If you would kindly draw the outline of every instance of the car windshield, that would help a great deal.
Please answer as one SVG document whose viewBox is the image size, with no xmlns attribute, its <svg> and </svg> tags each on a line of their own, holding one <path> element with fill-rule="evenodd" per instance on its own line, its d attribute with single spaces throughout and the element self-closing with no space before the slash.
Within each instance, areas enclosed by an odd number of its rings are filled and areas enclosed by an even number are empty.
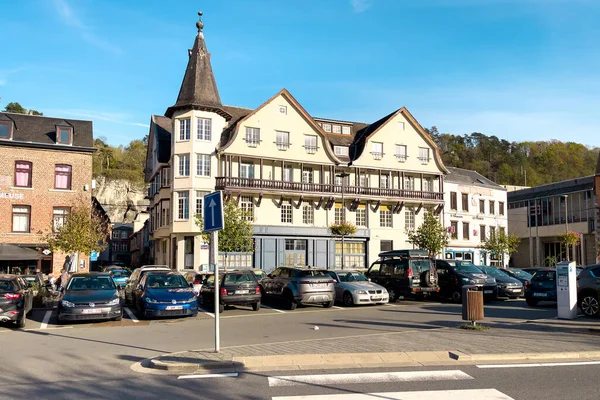
<svg viewBox="0 0 600 400">
<path fill-rule="evenodd" d="M 515 276 L 522 279 L 529 280 L 531 279 L 532 275 L 525 271 L 520 270 L 516 269 L 511 269 L 510 272 L 511 273 Z"/>
<path fill-rule="evenodd" d="M 124 270 L 113 270 L 111 273 L 114 278 L 120 278 L 129 277 L 130 275 L 128 271 Z"/>
<path fill-rule="evenodd" d="M 255 283 L 255 280 L 248 274 L 243 273 L 245 274 L 226 274 L 224 280 L 224 285 L 234 285 L 238 284 Z"/>
<path fill-rule="evenodd" d="M 509 275 L 502 271 L 498 269 L 493 267 L 484 266 L 480 268 L 487 274 L 496 278 L 504 278 L 509 277 Z"/>
<path fill-rule="evenodd" d="M 539 281 L 552 281 L 556 280 L 556 276 L 555 271 L 538 271 L 533 275 L 532 280 Z"/>
<path fill-rule="evenodd" d="M 8 280 L 0 280 L 0 293 L 8 292 L 12 292 L 14 287 L 12 281 Z"/>
<path fill-rule="evenodd" d="M 107 276 L 75 276 L 70 279 L 66 291 L 100 290 L 115 290 L 115 285 L 111 278 Z"/>
<path fill-rule="evenodd" d="M 37 277 L 35 276 L 27 275 L 29 276 L 22 276 L 23 279 L 29 282 L 35 282 L 37 281 Z"/>
<path fill-rule="evenodd" d="M 345 273 L 341 271 L 338 275 L 338 276 L 341 282 L 361 282 L 368 281 L 368 280 L 362 273 L 356 272 L 349 272 Z"/>
<path fill-rule="evenodd" d="M 448 265 L 454 266 L 455 271 L 459 273 L 467 273 L 480 274 L 483 272 L 478 268 L 473 264 L 473 263 L 465 261 L 448 261 Z"/>
<path fill-rule="evenodd" d="M 325 272 L 327 271 L 319 270 L 297 270 L 295 271 L 294 272 L 294 276 L 299 278 L 306 277 L 312 277 L 310 276 L 319 277 L 325 277 L 329 275 Z"/>
<path fill-rule="evenodd" d="M 147 277 L 146 286 L 153 289 L 162 289 L 185 288 L 189 286 L 189 285 L 183 276 L 179 275 L 169 274 L 152 274 Z"/>
</svg>

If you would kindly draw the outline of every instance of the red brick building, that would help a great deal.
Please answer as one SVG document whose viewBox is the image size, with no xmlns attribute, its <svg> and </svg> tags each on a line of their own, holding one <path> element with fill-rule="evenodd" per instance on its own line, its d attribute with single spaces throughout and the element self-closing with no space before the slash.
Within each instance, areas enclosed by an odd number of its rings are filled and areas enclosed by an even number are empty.
<svg viewBox="0 0 600 400">
<path fill-rule="evenodd" d="M 79 201 L 91 202 L 93 138 L 92 122 L 9 113 L 0 113 L 0 202 L 0 243 L 8 243 L 35 250 L 42 256 L 41 260 L 13 262 L 9 260 L 0 261 L 0 272 L 11 267 L 36 267 L 47 273 L 52 272 L 56 275 L 64 265 L 68 255 L 58 252 L 53 253 L 48 250 L 45 238 L 56 226 L 60 225 L 74 204 Z M 82 256 L 79 266 L 71 265 L 79 270 L 88 269 L 89 259 Z"/>
</svg>

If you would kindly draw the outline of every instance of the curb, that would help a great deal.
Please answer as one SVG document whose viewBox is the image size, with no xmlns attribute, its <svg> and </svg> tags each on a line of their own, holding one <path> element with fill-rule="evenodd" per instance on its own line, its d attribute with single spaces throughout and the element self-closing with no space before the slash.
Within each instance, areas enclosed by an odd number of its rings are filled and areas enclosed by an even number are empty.
<svg viewBox="0 0 600 400">
<path fill-rule="evenodd" d="M 458 351 L 452 351 L 448 353 L 452 359 L 458 361 L 503 361 L 510 360 L 514 361 L 533 360 L 569 359 L 600 358 L 600 351 L 567 352 L 530 353 L 510 353 L 488 354 L 469 354 Z"/>
<path fill-rule="evenodd" d="M 203 371 L 208 372 L 234 372 L 245 366 L 243 364 L 232 360 L 228 361 L 195 362 L 189 362 L 191 363 L 183 362 L 177 363 L 160 361 L 160 360 L 156 358 L 154 359 L 149 359 L 141 364 L 146 368 L 155 369 L 164 371 L 175 372 L 199 372 Z"/>
</svg>

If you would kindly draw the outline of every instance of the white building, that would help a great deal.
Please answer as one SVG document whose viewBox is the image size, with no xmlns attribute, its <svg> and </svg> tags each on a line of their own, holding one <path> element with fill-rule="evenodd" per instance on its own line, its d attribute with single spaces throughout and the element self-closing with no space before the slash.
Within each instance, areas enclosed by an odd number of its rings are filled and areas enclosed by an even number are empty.
<svg viewBox="0 0 600 400">
<path fill-rule="evenodd" d="M 500 259 L 495 255 L 487 254 L 479 248 L 483 239 L 497 231 L 508 233 L 507 192 L 505 188 L 491 181 L 475 171 L 458 168 L 448 167 L 449 173 L 445 178 L 444 191 L 445 204 L 444 209 L 444 223 L 450 233 L 451 239 L 445 251 L 444 257 L 448 259 L 453 258 L 472 261 L 475 265 L 485 265 L 500 266 Z M 508 263 L 508 258 L 505 256 L 505 267 Z"/>
</svg>

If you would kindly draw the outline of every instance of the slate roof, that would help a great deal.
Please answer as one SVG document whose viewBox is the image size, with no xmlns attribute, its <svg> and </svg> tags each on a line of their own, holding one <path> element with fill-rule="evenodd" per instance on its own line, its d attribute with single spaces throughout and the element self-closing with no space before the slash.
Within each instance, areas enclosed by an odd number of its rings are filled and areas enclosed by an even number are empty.
<svg viewBox="0 0 600 400">
<path fill-rule="evenodd" d="M 594 176 L 586 176 L 588 177 L 583 177 L 539 186 L 510 192 L 507 193 L 507 198 L 508 202 L 517 202 L 531 200 L 541 198 L 566 194 L 590 190 L 593 190 L 593 182 Z"/>
<path fill-rule="evenodd" d="M 87 121 L 22 114 L 2 112 L 0 115 L 0 121 L 13 121 L 12 140 L 6 142 L 23 142 L 55 146 L 61 148 L 67 147 L 71 149 L 79 147 L 89 149 L 93 148 L 93 129 L 91 121 Z M 67 125 L 73 128 L 73 141 L 72 145 L 56 145 L 56 125 Z"/>
<path fill-rule="evenodd" d="M 364 127 L 356 132 L 353 144 L 350 147 L 349 154 L 351 159 L 355 160 L 358 159 L 364 150 L 366 142 L 367 137 L 381 126 L 384 124 L 398 112 L 398 109 L 371 124 Z"/>
<path fill-rule="evenodd" d="M 231 115 L 228 126 L 223 130 L 218 146 L 220 148 L 226 145 L 232 138 L 234 132 L 236 128 L 239 121 L 254 111 L 254 109 L 232 106 L 223 106 L 223 108 L 227 113 Z"/>
<path fill-rule="evenodd" d="M 507 191 L 503 186 L 499 185 L 475 171 L 471 170 L 453 167 L 447 167 L 449 172 L 444 179 L 447 182 L 452 183 L 463 184 L 482 187 L 492 188 L 496 190 L 500 190 Z"/>
<path fill-rule="evenodd" d="M 157 142 L 157 156 L 158 162 L 163 163 L 168 163 L 170 159 L 171 155 L 171 146 L 172 124 L 172 120 L 166 117 L 155 115 L 151 116 L 155 127 L 155 136 L 154 138 Z"/>
</svg>

